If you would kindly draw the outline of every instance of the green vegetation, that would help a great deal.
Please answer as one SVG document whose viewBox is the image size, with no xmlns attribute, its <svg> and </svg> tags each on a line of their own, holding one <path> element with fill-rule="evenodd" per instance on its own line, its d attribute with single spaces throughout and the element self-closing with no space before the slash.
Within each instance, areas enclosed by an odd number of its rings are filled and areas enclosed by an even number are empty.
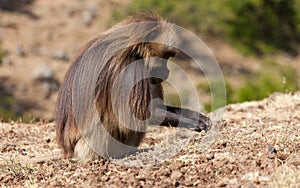
<svg viewBox="0 0 300 188">
<path fill-rule="evenodd" d="M 297 53 L 297 48 L 299 47 L 300 35 L 299 4 L 300 6 L 299 0 L 248 0 L 244 1 L 234 0 L 230 0 L 229 6 L 234 14 L 232 18 L 227 22 L 229 27 L 228 26 L 227 34 L 233 44 L 245 53 L 252 54 L 263 55 L 261 54 L 276 52 L 276 50 L 284 50 L 290 53 Z"/>
<path fill-rule="evenodd" d="M 8 95 L 4 96 L 0 95 L 1 96 L 0 103 L 0 115 L 1 119 L 0 120 L 4 120 L 5 121 L 9 120 L 13 117 L 15 117 L 15 113 L 13 112 L 11 108 L 13 103 L 14 103 L 14 98 L 12 96 Z"/>
<path fill-rule="evenodd" d="M 140 11 L 154 11 L 167 18 L 179 25 L 191 30 L 199 34 L 203 37 L 216 37 L 231 43 L 241 52 L 248 55 L 260 55 L 272 53 L 281 50 L 294 54 L 299 46 L 300 40 L 300 0 L 230 0 L 220 1 L 200 0 L 202 1 L 194 0 L 183 1 L 175 0 L 147 0 L 141 1 L 137 0 L 134 0 L 123 10 L 118 9 L 114 14 L 112 22 L 118 21 L 122 18 Z"/>
<path fill-rule="evenodd" d="M 197 85 L 197 89 L 200 90 L 204 90 L 205 93 L 211 93 L 213 96 L 214 97 L 214 101 L 204 104 L 204 108 L 208 111 L 212 111 L 226 105 L 226 104 L 233 103 L 232 99 L 231 95 L 232 96 L 234 92 L 229 82 L 225 81 L 225 85 L 226 93 L 224 93 L 224 87 L 223 83 L 218 82 L 214 83 L 211 84 L 216 86 L 213 87 L 215 88 L 209 88 L 211 87 L 207 84 L 209 83 L 200 83 Z M 213 106 L 212 104 L 213 102 Z"/>
<path fill-rule="evenodd" d="M 15 115 L 11 109 L 11 107 L 14 102 L 14 98 L 10 95 L 5 92 L 3 86 L 2 88 L 0 84 L 0 121 L 2 120 L 6 120 L 6 121 L 12 117 L 16 116 Z M 3 57 L 4 57 L 4 53 L 3 53 L 0 48 L 0 66 L 2 65 Z"/>
<path fill-rule="evenodd" d="M 165 100 L 166 104 L 173 106 L 181 106 L 181 102 L 178 94 L 176 93 L 169 93 L 171 94 L 167 94 L 165 97 Z"/>
<path fill-rule="evenodd" d="M 4 53 L 0 50 L 0 65 L 1 67 L 2 63 L 4 57 Z"/>
<path fill-rule="evenodd" d="M 201 0 L 188 0 L 184 1 L 174 0 L 132 0 L 128 6 L 123 9 L 118 8 L 114 12 L 110 23 L 113 24 L 125 17 L 141 11 L 151 11 L 156 12 L 173 22 L 194 32 L 204 39 L 215 39 L 230 43 L 234 47 L 242 54 L 254 56 L 261 59 L 261 64 L 262 70 L 250 75 L 245 75 L 241 76 L 242 86 L 235 87 L 230 83 L 230 79 L 225 79 L 226 93 L 221 92 L 223 86 L 216 82 L 212 89 L 205 83 L 200 83 L 198 89 L 204 90 L 208 93 L 212 93 L 214 100 L 211 104 L 205 104 L 205 108 L 210 111 L 225 105 L 224 94 L 227 98 L 227 104 L 253 100 L 259 100 L 264 98 L 274 92 L 291 92 L 299 90 L 299 76 L 296 71 L 292 66 L 279 64 L 265 59 L 270 54 L 282 51 L 295 55 L 300 48 L 300 0 L 225 0 L 221 1 Z M 32 115 L 20 114 L 16 113 L 14 109 L 19 102 L 13 97 L 12 93 L 7 93 L 3 84 L 0 79 L 0 121 L 21 120 L 27 122 L 35 121 Z M 7 10 L 17 10 L 33 2 L 33 0 L 22 0 L 22 4 L 15 0 L 0 4 L 0 8 Z M 171 105 L 180 106 L 180 101 L 178 95 L 172 93 L 166 96 L 166 102 Z M 0 66 L 3 64 L 4 52 L 0 50 Z"/>
<path fill-rule="evenodd" d="M 249 77 L 244 76 L 244 84 L 240 87 L 234 90 L 232 89 L 231 85 L 227 83 L 227 103 L 235 103 L 254 100 L 260 100 L 267 97 L 271 94 L 275 92 L 281 92 L 285 93 L 294 92 L 300 89 L 298 83 L 299 77 L 295 69 L 290 66 L 285 66 L 281 65 L 279 69 L 278 64 L 274 63 L 273 66 L 264 67 L 261 71 Z"/>
<path fill-rule="evenodd" d="M 140 11 L 153 11 L 159 14 L 173 22 L 179 25 L 198 33 L 205 35 L 217 35 L 222 34 L 222 18 L 225 14 L 228 18 L 230 14 L 228 7 L 225 6 L 225 1 L 195 0 L 184 1 L 174 0 L 167 0 L 163 1 L 157 0 L 147 0 L 141 1 L 137 0 L 133 0 L 124 10 L 117 10 L 114 12 L 112 22 L 114 23 L 125 17 L 136 13 Z M 222 12 L 219 11 L 224 8 L 226 8 Z"/>
<path fill-rule="evenodd" d="M 245 76 L 242 78 L 243 82 L 242 86 L 234 89 L 228 80 L 225 81 L 226 91 L 226 104 L 237 103 L 246 101 L 257 100 L 261 100 L 267 97 L 271 94 L 275 92 L 280 92 L 287 93 L 294 92 L 300 89 L 298 81 L 299 77 L 295 69 L 290 66 L 286 65 L 279 65 L 275 62 L 270 62 L 266 61 L 264 66 L 261 71 L 254 74 L 250 76 Z M 224 98 L 221 94 L 220 88 L 216 87 L 214 91 L 209 87 L 208 83 L 199 83 L 197 87 L 199 90 L 203 90 L 207 93 L 214 93 L 215 97 L 214 106 L 212 106 L 210 102 L 204 105 L 207 111 L 212 111 L 220 107 L 224 106 Z"/>
<path fill-rule="evenodd" d="M 0 168 L 2 172 L 7 173 L 14 177 L 14 178 L 18 180 L 23 178 L 26 177 L 31 174 L 35 171 L 38 170 L 38 166 L 37 166 L 33 164 L 23 164 L 20 162 L 18 162 L 13 159 L 10 160 L 7 165 L 1 165 Z"/>
<path fill-rule="evenodd" d="M 282 51 L 294 55 L 299 52 L 300 44 L 300 0 L 224 0 L 226 1 L 194 0 L 183 1 L 175 0 L 146 0 L 142 1 L 136 0 L 132 0 L 130 4 L 123 9 L 119 9 L 114 12 L 111 22 L 113 24 L 123 18 L 141 11 L 152 11 L 159 14 L 173 22 L 190 30 L 207 39 L 213 38 L 219 40 L 229 43 L 241 53 L 245 55 L 250 55 L 261 59 L 261 71 L 251 74 L 241 76 L 242 81 L 242 85 L 237 88 L 232 86 L 228 78 L 225 84 L 226 86 L 227 104 L 253 100 L 259 100 L 264 98 L 274 92 L 291 92 L 299 90 L 299 77 L 295 69 L 288 65 L 284 65 L 266 60 L 268 56 Z M 206 93 L 212 93 L 214 96 L 213 106 L 206 104 L 205 108 L 210 111 L 222 106 L 224 106 L 224 101 L 217 86 L 213 88 L 209 88 L 207 83 L 200 83 L 198 89 L 205 90 Z M 173 94 L 169 94 L 166 99 L 171 105 L 178 105 L 180 102 L 177 95 Z"/>
<path fill-rule="evenodd" d="M 1 121 L 8 122 L 13 121 L 17 122 L 30 123 L 38 122 L 40 118 L 36 118 L 33 114 L 27 112 L 25 113 L 20 114 L 15 112 L 14 109 L 15 104 L 16 106 L 15 99 L 11 96 L 6 96 L 5 98 L 1 99 L 0 100 L 0 123 Z"/>
<path fill-rule="evenodd" d="M 0 79 L 0 122 L 3 121 L 7 121 L 5 122 L 12 121 L 16 121 L 25 122 L 29 123 L 34 122 L 37 120 L 32 114 L 28 113 L 17 113 L 15 109 L 18 105 L 19 105 L 17 100 L 16 100 L 12 94 L 13 93 L 8 92 L 4 86 L 3 79 Z M 0 67 L 2 64 L 3 58 L 5 54 L 0 49 Z M 1 66 L 0 68 L 1 70 Z"/>
<path fill-rule="evenodd" d="M 9 109 L 5 109 L 1 107 L 0 108 L 0 122 L 12 122 L 10 121 L 25 123 L 33 123 L 41 121 L 39 120 L 41 119 L 37 118 L 32 114 L 16 114 L 13 110 Z"/>
<path fill-rule="evenodd" d="M 236 96 L 232 96 L 231 102 L 240 102 L 254 100 L 259 100 L 264 98 L 268 96 L 274 92 L 286 92 L 284 93 L 293 92 L 299 90 L 298 83 L 299 78 L 295 70 L 289 66 L 282 66 L 279 68 L 267 69 L 256 74 L 256 75 L 245 80 L 245 84 L 235 92 Z"/>
<path fill-rule="evenodd" d="M 21 113 L 23 114 L 17 113 L 15 112 L 14 108 L 18 105 L 17 102 L 14 97 L 10 94 L 5 93 L 2 87 L 0 87 L 0 121 L 6 121 L 4 122 L 15 121 L 29 123 L 35 122 L 37 120 L 32 114 L 28 113 Z"/>
</svg>

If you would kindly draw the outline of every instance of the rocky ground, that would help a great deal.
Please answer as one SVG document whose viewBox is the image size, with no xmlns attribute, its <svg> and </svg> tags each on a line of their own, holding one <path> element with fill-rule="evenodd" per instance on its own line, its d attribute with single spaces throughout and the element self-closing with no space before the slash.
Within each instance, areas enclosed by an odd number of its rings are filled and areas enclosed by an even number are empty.
<svg viewBox="0 0 300 188">
<path fill-rule="evenodd" d="M 230 105 L 226 106 L 223 118 L 214 124 L 214 134 L 195 133 L 188 143 L 174 155 L 162 162 L 144 167 L 140 165 L 129 167 L 118 161 L 103 160 L 86 163 L 79 163 L 74 159 L 69 160 L 61 159 L 59 150 L 56 143 L 54 124 L 41 122 L 36 124 L 0 123 L 0 182 L 1 186 L 24 187 L 43 187 L 47 186 L 84 187 L 107 186 L 112 187 L 135 186 L 152 187 L 183 187 L 187 186 L 202 187 L 300 187 L 300 93 L 292 94 L 282 94 L 276 93 L 268 98 L 261 101 Z M 155 128 L 146 137 L 143 146 L 155 146 L 166 138 L 175 129 L 165 128 Z M 153 156 L 142 153 L 138 159 L 141 163 L 152 160 Z M 161 150 L 161 154 L 167 154 L 168 150 Z M 129 161 L 133 158 L 128 157 L 121 161 Z M 177 142 L 174 148 L 181 142 Z"/>
<path fill-rule="evenodd" d="M 109 20 L 113 8 L 121 7 L 128 1 L 120 1 L 116 0 L 110 1 L 96 0 L 86 1 L 76 0 L 71 3 L 67 0 L 63 0 L 55 2 L 44 0 L 23 0 L 13 4 L 16 9 L 0 9 L 0 48 L 4 53 L 3 63 L 0 67 L 0 88 L 6 92 L 13 95 L 15 102 L 13 109 L 15 113 L 19 114 L 28 113 L 34 116 L 49 119 L 53 118 L 53 111 L 59 84 L 63 79 L 65 73 L 77 51 L 87 42 L 97 36 L 102 32 L 109 27 Z M 22 6 L 19 2 L 32 2 L 27 5 Z M 3 4 L 1 0 L 0 6 Z"/>
</svg>

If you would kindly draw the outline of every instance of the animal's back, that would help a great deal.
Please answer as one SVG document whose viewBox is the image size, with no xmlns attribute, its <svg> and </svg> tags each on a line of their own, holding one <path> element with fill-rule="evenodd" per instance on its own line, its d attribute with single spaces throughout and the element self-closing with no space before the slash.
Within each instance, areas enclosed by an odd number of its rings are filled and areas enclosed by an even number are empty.
<svg viewBox="0 0 300 188">
<path fill-rule="evenodd" d="M 76 123 L 73 111 L 72 97 L 73 93 L 73 87 L 76 71 L 81 62 L 81 58 L 88 49 L 97 39 L 94 39 L 87 44 L 80 52 L 78 56 L 76 57 L 74 63 L 70 67 L 65 76 L 64 81 L 58 94 L 57 102 L 56 107 L 56 132 L 58 144 L 62 149 L 65 157 L 68 158 L 72 157 L 74 150 L 74 148 L 79 138 L 81 137 L 78 129 Z"/>
</svg>

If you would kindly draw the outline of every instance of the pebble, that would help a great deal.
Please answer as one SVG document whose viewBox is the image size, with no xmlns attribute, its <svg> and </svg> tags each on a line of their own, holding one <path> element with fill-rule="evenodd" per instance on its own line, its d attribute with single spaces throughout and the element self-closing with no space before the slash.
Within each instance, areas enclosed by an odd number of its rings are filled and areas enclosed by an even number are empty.
<svg viewBox="0 0 300 188">
<path fill-rule="evenodd" d="M 82 13 L 82 18 L 84 25 L 88 26 L 91 25 L 91 24 L 93 20 L 93 16 L 91 12 L 89 11 L 85 11 L 83 12 Z"/>
<path fill-rule="evenodd" d="M 177 180 L 184 175 L 180 172 L 181 171 L 176 170 L 174 171 L 173 171 L 170 177 L 172 180 Z"/>
<path fill-rule="evenodd" d="M 5 66 L 11 66 L 12 64 L 11 60 L 7 57 L 4 57 L 2 60 L 2 65 Z"/>
<path fill-rule="evenodd" d="M 69 60 L 69 56 L 67 54 L 64 50 L 58 50 L 54 52 L 52 56 L 52 58 L 64 61 L 68 61 Z"/>
<path fill-rule="evenodd" d="M 52 69 L 47 66 L 40 66 L 36 68 L 33 73 L 33 79 L 36 80 L 52 79 L 54 78 L 54 74 Z"/>
<path fill-rule="evenodd" d="M 27 55 L 23 47 L 24 46 L 18 45 L 16 48 L 16 52 L 18 56 L 23 57 L 25 57 Z"/>
<path fill-rule="evenodd" d="M 267 144 L 265 150 L 266 148 L 266 152 L 272 154 L 277 154 L 277 150 L 272 146 L 273 145 Z"/>
<path fill-rule="evenodd" d="M 214 153 L 211 153 L 213 154 L 209 154 L 207 157 L 207 160 L 211 160 L 214 159 L 215 155 L 214 157 Z"/>
<path fill-rule="evenodd" d="M 87 10 L 83 11 L 82 14 L 82 18 L 84 25 L 88 26 L 91 25 L 95 17 L 96 17 L 97 7 L 94 3 L 89 3 L 87 7 Z"/>
<path fill-rule="evenodd" d="M 59 87 L 59 83 L 56 79 L 54 75 L 53 70 L 47 66 L 40 66 L 35 69 L 33 73 L 33 80 L 36 84 L 37 83 L 41 84 L 42 87 L 44 92 L 44 96 L 45 98 L 49 98 L 53 92 L 53 91 L 57 91 Z"/>
</svg>

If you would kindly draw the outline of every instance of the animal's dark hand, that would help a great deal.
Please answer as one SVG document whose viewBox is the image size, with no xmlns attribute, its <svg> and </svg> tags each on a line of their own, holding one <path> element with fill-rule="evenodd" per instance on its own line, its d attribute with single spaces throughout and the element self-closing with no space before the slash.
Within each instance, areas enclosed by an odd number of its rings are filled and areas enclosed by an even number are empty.
<svg viewBox="0 0 300 188">
<path fill-rule="evenodd" d="M 202 130 L 207 131 L 212 127 L 212 123 L 210 119 L 204 115 L 192 110 L 177 107 L 167 106 L 166 105 L 167 111 L 167 112 L 162 108 L 156 107 L 152 112 L 152 118 L 148 121 L 152 124 L 156 124 L 159 123 L 163 126 L 182 127 L 192 130 L 196 131 L 201 132 Z M 163 122 L 157 122 L 158 119 L 164 119 Z"/>
<path fill-rule="evenodd" d="M 194 111 L 186 109 L 182 109 L 181 112 L 183 117 L 189 118 L 190 119 L 194 121 L 194 127 L 190 129 L 200 132 L 203 131 L 201 130 L 207 131 L 212 127 L 212 123 L 210 119 L 206 116 Z"/>
</svg>

